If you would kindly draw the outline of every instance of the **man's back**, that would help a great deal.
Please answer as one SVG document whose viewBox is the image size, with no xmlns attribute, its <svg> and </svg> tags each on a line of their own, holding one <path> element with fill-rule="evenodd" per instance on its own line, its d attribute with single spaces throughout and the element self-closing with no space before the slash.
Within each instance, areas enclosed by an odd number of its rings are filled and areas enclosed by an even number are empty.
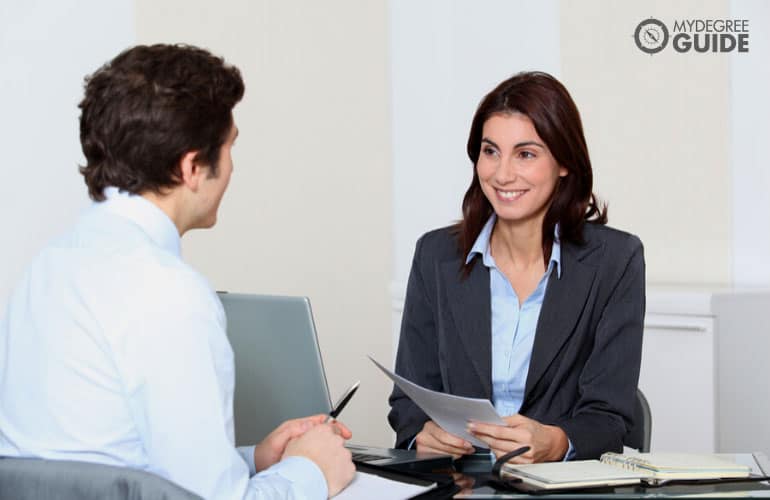
<svg viewBox="0 0 770 500">
<path fill-rule="evenodd" d="M 4 319 L 0 323 L 0 376 L 0 455 L 80 460 L 135 467 L 157 473 L 201 494 L 221 493 L 241 495 L 248 479 L 248 467 L 233 446 L 232 398 L 234 381 L 232 352 L 225 334 L 225 319 L 221 304 L 204 279 L 179 259 L 179 237 L 172 222 L 157 207 L 140 197 L 121 194 L 110 188 L 106 202 L 96 204 L 82 215 L 74 229 L 45 248 L 31 265 L 11 297 Z M 208 458 L 217 461 L 224 475 L 239 471 L 241 485 L 221 485 L 233 479 L 204 473 L 215 469 L 195 449 L 207 450 Z"/>
<path fill-rule="evenodd" d="M 0 330 L 0 364 L 5 367 L 0 378 L 0 455 L 84 460 L 146 468 L 147 458 L 135 417 L 146 378 L 154 376 L 145 346 L 173 358 L 178 334 L 169 328 L 166 335 L 146 337 L 157 328 L 142 328 L 146 321 L 173 321 L 171 311 L 181 295 L 190 308 L 221 326 L 207 332 L 214 356 L 222 360 L 223 373 L 228 373 L 227 361 L 231 353 L 223 332 L 224 316 L 220 303 L 201 278 L 178 258 L 178 236 L 172 223 L 156 207 L 138 197 L 128 204 L 126 196 L 114 194 L 113 199 L 88 209 L 71 232 L 53 242 L 36 258 L 12 296 Z M 225 393 L 232 390 L 232 377 L 221 381 Z"/>
</svg>

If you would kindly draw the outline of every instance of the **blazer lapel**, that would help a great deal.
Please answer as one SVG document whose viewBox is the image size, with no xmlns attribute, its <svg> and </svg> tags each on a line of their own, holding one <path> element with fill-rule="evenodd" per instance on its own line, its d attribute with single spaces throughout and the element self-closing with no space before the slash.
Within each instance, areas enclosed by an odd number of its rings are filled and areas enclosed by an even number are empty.
<svg viewBox="0 0 770 500">
<path fill-rule="evenodd" d="M 533 389 L 573 331 L 576 324 L 581 315 L 593 283 L 595 276 L 595 266 L 589 264 L 584 261 L 585 257 L 598 248 L 601 244 L 590 242 L 583 246 L 563 244 L 561 262 L 563 275 L 559 278 L 555 269 L 550 275 L 537 326 L 530 365 L 525 387 L 524 405 L 526 405 Z"/>
<path fill-rule="evenodd" d="M 459 261 L 446 262 L 442 264 L 443 281 L 446 288 L 445 293 L 449 307 L 451 317 L 446 319 L 453 321 L 462 343 L 462 347 L 468 354 L 481 383 L 484 397 L 491 398 L 491 307 L 489 272 L 478 259 L 467 279 L 461 279 L 461 274 L 459 270 Z"/>
</svg>

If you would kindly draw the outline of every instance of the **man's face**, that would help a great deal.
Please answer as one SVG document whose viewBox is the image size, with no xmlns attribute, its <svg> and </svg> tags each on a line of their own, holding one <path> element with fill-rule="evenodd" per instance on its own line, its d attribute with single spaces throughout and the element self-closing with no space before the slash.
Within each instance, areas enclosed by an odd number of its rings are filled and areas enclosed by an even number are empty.
<svg viewBox="0 0 770 500">
<path fill-rule="evenodd" d="M 209 170 L 209 175 L 206 175 L 200 185 L 198 201 L 198 206 L 197 215 L 194 227 L 199 228 L 210 228 L 216 223 L 218 209 L 223 196 L 228 185 L 232 173 L 233 167 L 231 152 L 235 140 L 238 134 L 238 130 L 234 123 L 233 123 L 227 139 L 220 149 L 219 155 L 217 161 L 217 176 L 211 176 L 211 167 L 201 167 Z"/>
</svg>

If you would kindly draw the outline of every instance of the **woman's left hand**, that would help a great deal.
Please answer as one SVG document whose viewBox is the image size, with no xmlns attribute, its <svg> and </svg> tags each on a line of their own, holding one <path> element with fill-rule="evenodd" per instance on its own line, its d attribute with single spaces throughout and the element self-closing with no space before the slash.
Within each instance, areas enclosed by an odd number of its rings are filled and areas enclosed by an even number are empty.
<svg viewBox="0 0 770 500">
<path fill-rule="evenodd" d="M 510 462 L 522 464 L 562 460 L 568 450 L 568 439 L 564 431 L 559 427 L 541 424 L 535 420 L 518 414 L 502 418 L 507 424 L 506 426 L 473 422 L 469 422 L 467 430 L 476 437 L 487 444 L 494 454 L 498 457 L 523 446 L 529 446 L 530 450 L 525 453 L 514 458 Z"/>
</svg>

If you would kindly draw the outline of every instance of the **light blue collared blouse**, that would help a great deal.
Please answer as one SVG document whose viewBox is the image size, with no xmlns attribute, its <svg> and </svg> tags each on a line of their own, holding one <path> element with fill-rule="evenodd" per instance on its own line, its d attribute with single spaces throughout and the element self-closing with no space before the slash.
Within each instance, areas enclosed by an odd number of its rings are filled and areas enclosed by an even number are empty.
<svg viewBox="0 0 770 500">
<path fill-rule="evenodd" d="M 555 235 L 548 266 L 532 294 L 520 305 L 519 297 L 506 277 L 498 268 L 491 254 L 490 241 L 496 218 L 494 213 L 488 220 L 477 238 L 466 259 L 466 265 L 476 255 L 481 255 L 483 264 L 489 269 L 490 277 L 492 332 L 492 401 L 498 413 L 503 416 L 517 414 L 522 404 L 537 325 L 551 272 L 556 268 L 557 278 L 561 278 L 561 248 L 558 236 L 558 224 L 555 229 Z M 568 450 L 563 460 L 570 460 L 574 455 L 574 446 L 568 440 Z"/>
<path fill-rule="evenodd" d="M 503 273 L 498 268 L 490 251 L 490 240 L 497 216 L 493 214 L 482 229 L 466 259 L 467 264 L 476 254 L 481 255 L 483 264 L 489 269 L 490 277 L 492 332 L 492 401 L 499 414 L 505 416 L 516 414 L 522 405 L 536 329 L 547 286 L 548 278 L 555 268 L 559 278 L 561 274 L 561 249 L 558 237 L 554 239 L 549 263 L 534 292 L 521 303 L 514 289 Z"/>
</svg>

